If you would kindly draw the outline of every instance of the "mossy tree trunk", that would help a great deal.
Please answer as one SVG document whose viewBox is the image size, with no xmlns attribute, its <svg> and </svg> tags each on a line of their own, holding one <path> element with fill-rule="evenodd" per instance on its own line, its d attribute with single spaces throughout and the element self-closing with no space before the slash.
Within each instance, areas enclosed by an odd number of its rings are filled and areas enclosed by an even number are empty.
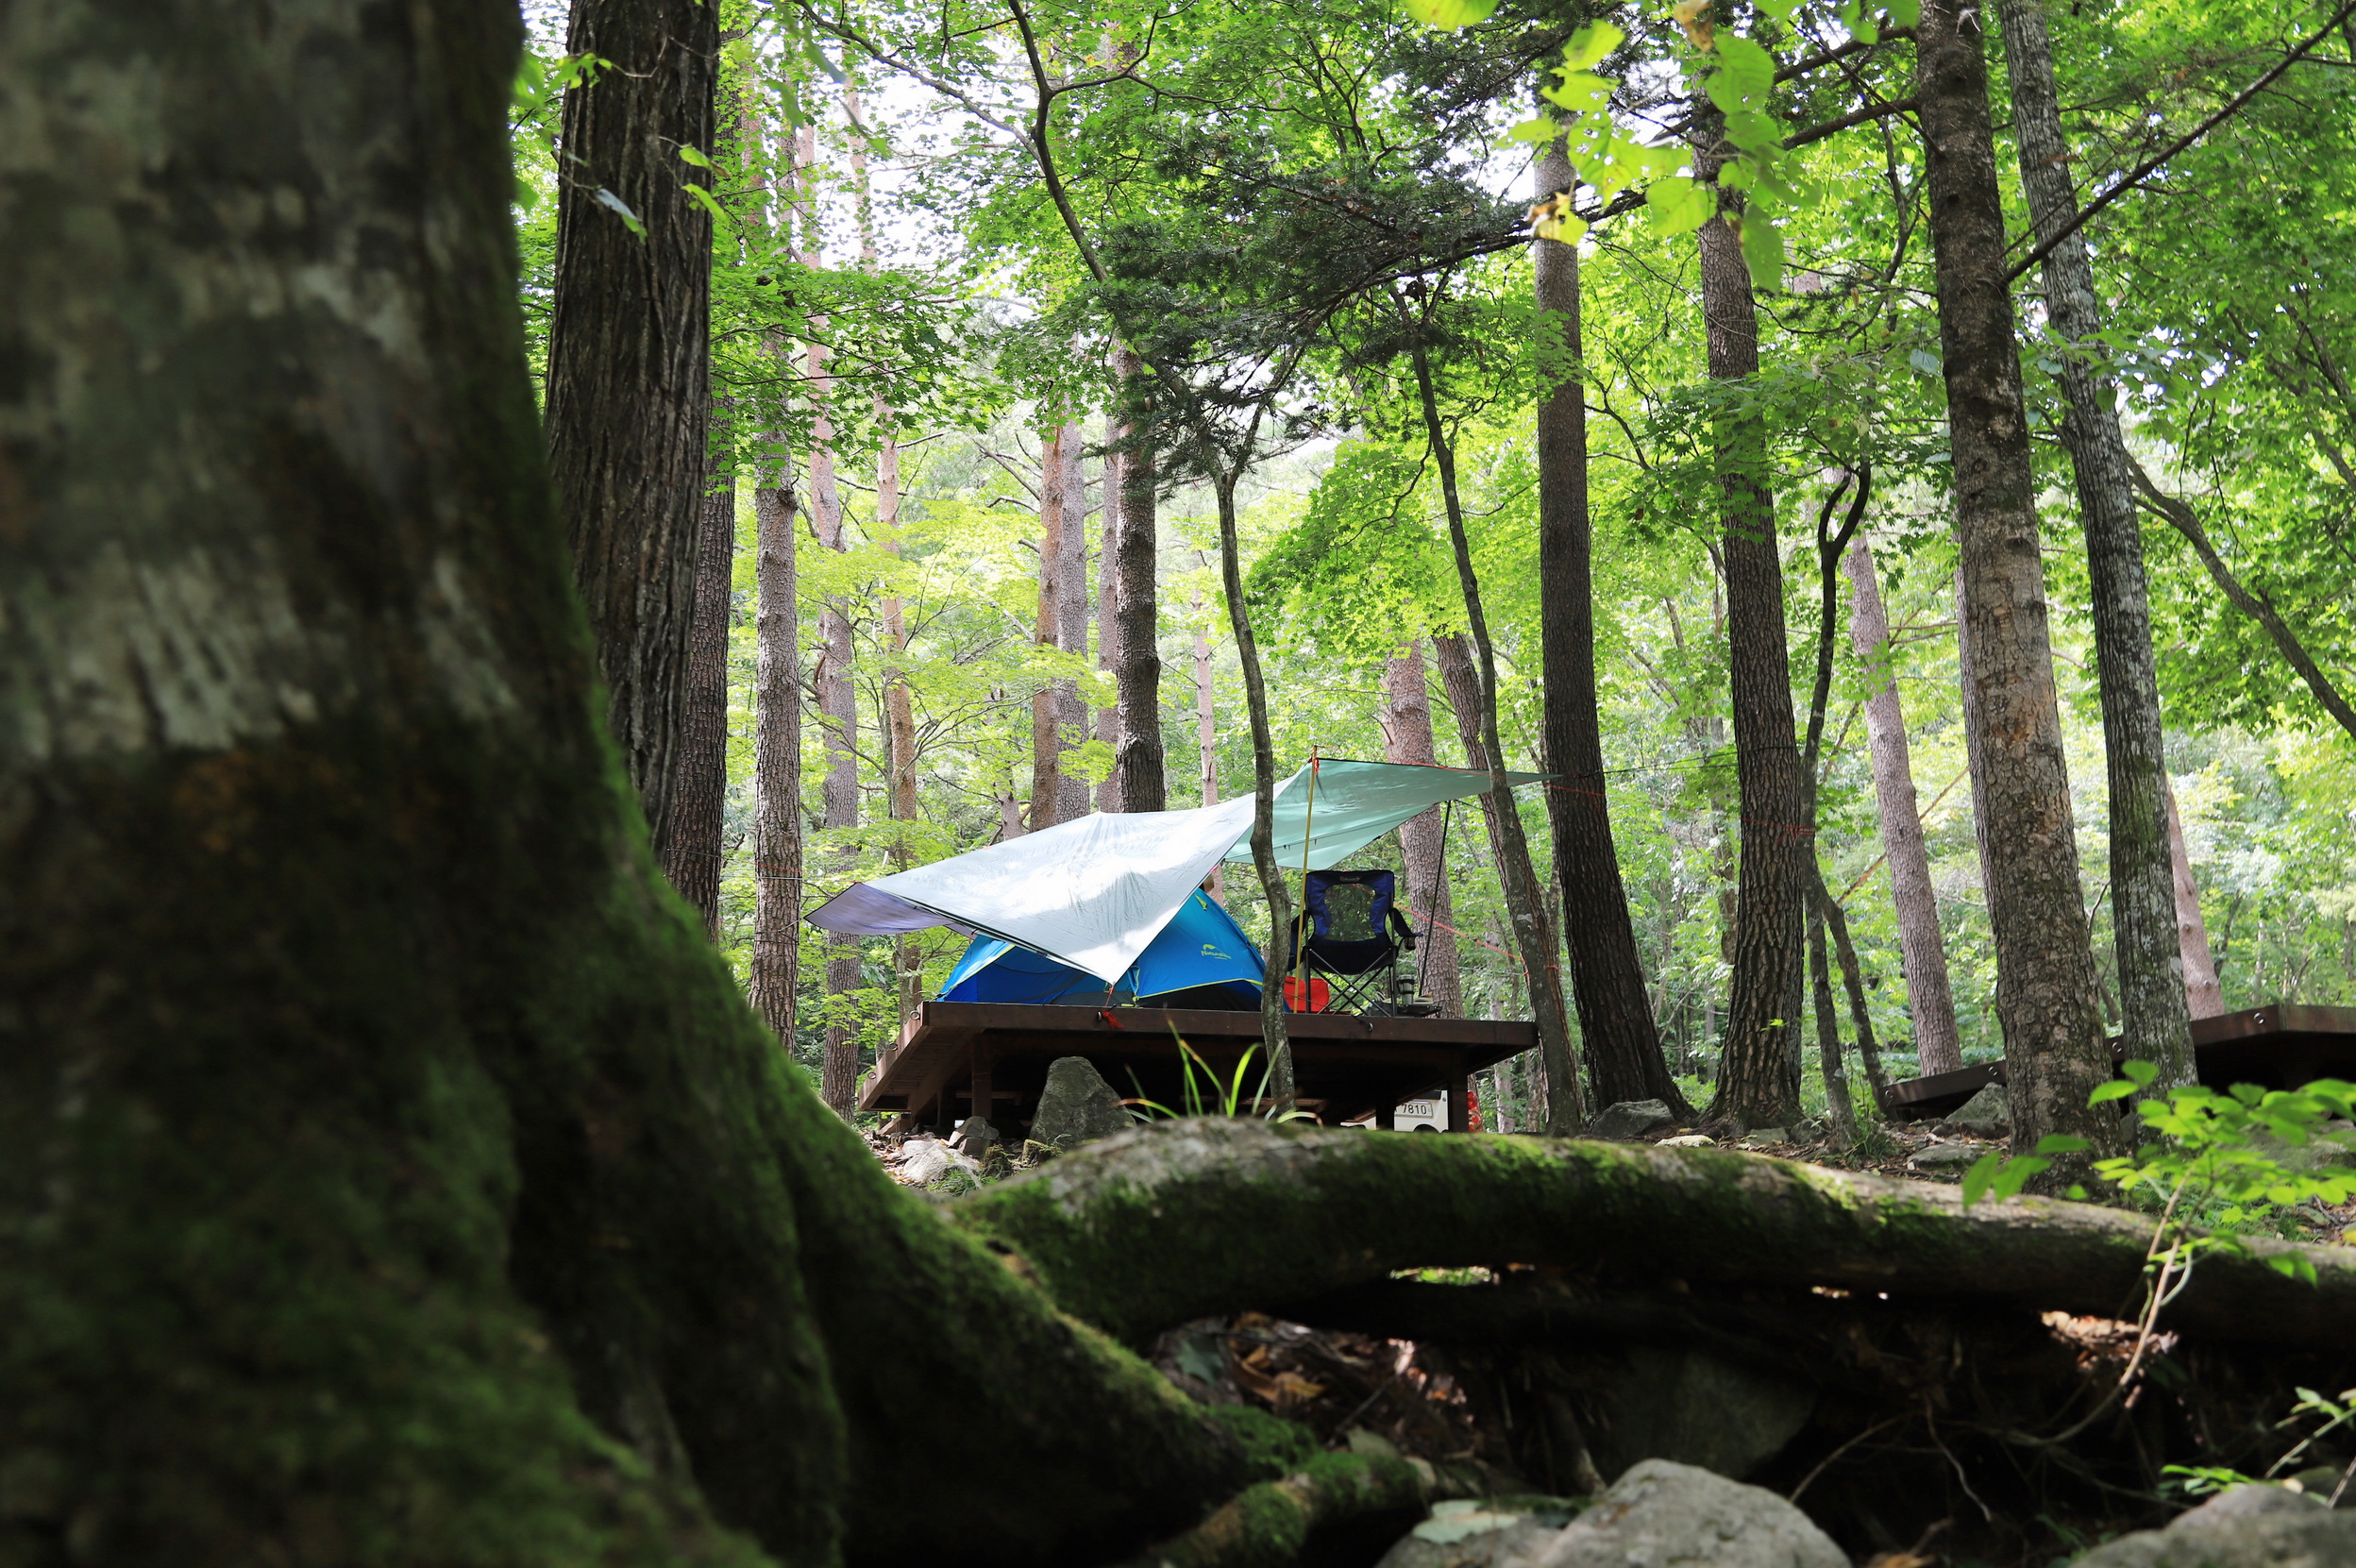
<svg viewBox="0 0 2356 1568">
<path fill-rule="evenodd" d="M 110 7 L 60 2 L 0 58 L 0 87 L 26 135 L 0 158 L 0 309 L 26 370 L 0 394 L 14 488 L 0 553 L 0 1443 L 11 1476 L 0 1559 L 117 1563 L 335 1560 L 390 1564 L 792 1562 L 1097 1560 L 1191 1523 L 1250 1477 L 1237 1447 L 1161 1383 L 900 1193 L 792 1072 L 661 872 L 592 689 L 597 669 L 542 452 L 515 300 L 505 114 L 521 37 L 514 12 L 453 1 L 373 8 L 289 0 L 261 23 L 219 7 L 165 9 L 127 39 Z M 958 1409 L 993 1442 L 900 1442 L 904 1411 Z"/>
</svg>

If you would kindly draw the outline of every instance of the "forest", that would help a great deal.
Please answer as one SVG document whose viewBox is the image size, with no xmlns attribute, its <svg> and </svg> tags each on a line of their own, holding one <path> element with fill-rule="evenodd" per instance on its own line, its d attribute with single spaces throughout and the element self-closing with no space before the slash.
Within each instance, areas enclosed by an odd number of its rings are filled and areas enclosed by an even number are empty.
<svg viewBox="0 0 2356 1568">
<path fill-rule="evenodd" d="M 287 0 L 236 7 L 52 0 L 0 23 L 0 1564 L 1072 1563 L 2026 1566 L 2356 1561 L 2356 1090 L 2344 1081 L 2210 1084 L 2195 1050 L 2230 1018 L 2356 1003 L 2356 0 L 1320 0 L 1278 8 L 1188 0 Z M 1285 991 L 1260 984 L 1261 1089 L 1076 1148 L 965 1146 L 976 1180 L 912 1191 L 897 1121 L 858 1103 L 968 948 L 958 929 L 844 936 L 805 918 L 859 885 L 1084 820 L 1250 801 L 1251 829 L 1204 887 L 1272 962 L 1307 895 L 1273 836 L 1284 780 L 1331 759 L 1451 767 L 1487 783 L 1349 858 L 1400 869 L 1419 988 L 1443 1018 L 1526 1023 L 1534 1047 L 1482 1071 L 1478 1138 L 1327 1127 L 1296 1104 Z M 2002 1126 L 1929 1133 L 1962 1159 L 1930 1181 L 1892 1086 L 1975 1066 L 2001 1071 Z"/>
</svg>

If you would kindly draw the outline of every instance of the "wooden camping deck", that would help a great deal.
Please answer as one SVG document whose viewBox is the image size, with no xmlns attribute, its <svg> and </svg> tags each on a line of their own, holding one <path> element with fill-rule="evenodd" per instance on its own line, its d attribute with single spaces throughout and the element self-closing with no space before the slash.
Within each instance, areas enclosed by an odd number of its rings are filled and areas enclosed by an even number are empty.
<svg viewBox="0 0 2356 1568">
<path fill-rule="evenodd" d="M 2268 1088 L 2290 1088 L 2322 1077 L 2356 1079 L 2356 1008 L 2279 1003 L 2191 1021 L 2197 1074 L 2203 1084 L 2221 1088 L 2240 1082 Z M 1991 1062 L 1891 1085 L 1888 1110 L 1899 1120 L 1933 1120 L 1957 1110 L 1983 1087 L 2006 1082 L 2002 1062 Z M 2120 1042 L 2112 1040 L 2113 1058 L 2124 1055 Z"/>
<path fill-rule="evenodd" d="M 867 1083 L 859 1104 L 863 1110 L 904 1113 L 919 1125 L 945 1127 L 983 1104 L 993 1125 L 1006 1133 L 1027 1124 L 1052 1061 L 1069 1054 L 1086 1057 L 1117 1090 L 1175 1107 L 1184 1098 L 1178 1036 L 1227 1078 L 1261 1036 L 1258 1012 L 934 1002 L 925 1002 Z M 1419 1098 L 1444 1098 L 1451 1131 L 1468 1127 L 1467 1082 L 1471 1074 L 1538 1045 L 1534 1023 L 1300 1013 L 1287 1019 L 1298 1100 L 1329 1126 L 1372 1113 L 1387 1126 L 1397 1104 Z M 1256 1085 L 1264 1061 L 1255 1055 L 1243 1073 L 1246 1095 Z"/>
</svg>

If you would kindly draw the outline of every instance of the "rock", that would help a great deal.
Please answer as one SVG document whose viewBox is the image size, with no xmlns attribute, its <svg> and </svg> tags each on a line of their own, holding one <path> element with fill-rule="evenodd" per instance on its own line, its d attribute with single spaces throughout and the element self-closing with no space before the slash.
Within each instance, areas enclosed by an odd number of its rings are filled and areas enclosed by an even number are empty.
<svg viewBox="0 0 2356 1568">
<path fill-rule="evenodd" d="M 900 1175 L 901 1180 L 919 1187 L 928 1186 L 955 1169 L 971 1166 L 972 1162 L 964 1160 L 944 1142 L 929 1139 L 915 1139 L 904 1145 Z"/>
<path fill-rule="evenodd" d="M 1664 1102 L 1654 1099 L 1616 1103 L 1590 1120 L 1584 1130 L 1584 1137 L 1601 1139 L 1630 1140 L 1673 1122 L 1674 1119 Z"/>
<path fill-rule="evenodd" d="M 1716 1145 L 1716 1140 L 1708 1136 L 1697 1133 L 1671 1137 L 1658 1140 L 1658 1147 L 1710 1147 Z"/>
<path fill-rule="evenodd" d="M 2252 1131 L 2248 1136 L 2251 1145 L 2287 1170 L 2301 1173 L 2356 1165 L 2356 1138 L 2351 1137 L 2348 1123 L 2334 1121 L 2316 1130 L 2305 1144 L 2294 1145 L 2266 1131 Z"/>
<path fill-rule="evenodd" d="M 1821 1120 L 1809 1119 L 1793 1124 L 1788 1131 L 1789 1140 L 1795 1144 L 1815 1144 L 1824 1140 L 1826 1131 L 1826 1125 Z"/>
<path fill-rule="evenodd" d="M 1069 1055 L 1052 1062 L 1032 1124 L 1031 1139 L 1065 1152 L 1125 1130 L 1134 1124 L 1119 1095 L 1086 1059 Z"/>
<path fill-rule="evenodd" d="M 1990 1136 L 2001 1136 L 2009 1133 L 2011 1122 L 2009 1097 L 2003 1085 L 1991 1084 L 1984 1087 L 1946 1120 L 1947 1124 L 1960 1130 Z"/>
<path fill-rule="evenodd" d="M 1937 1143 L 1921 1150 L 1910 1158 L 1909 1164 L 1916 1169 L 1927 1171 L 1959 1172 L 1967 1169 L 1991 1150 L 1987 1148 L 1957 1143 Z"/>
<path fill-rule="evenodd" d="M 2356 1563 L 2356 1512 L 2328 1509 L 2320 1499 L 2277 1486 L 2247 1485 L 2230 1489 L 2157 1530 L 2135 1532 L 2101 1545 L 2077 1560 L 2077 1568 L 2344 1568 Z"/>
<path fill-rule="evenodd" d="M 1791 1141 L 1787 1129 L 1780 1127 L 1763 1127 L 1750 1130 L 1741 1140 L 1743 1147 L 1759 1148 L 1786 1143 Z"/>
<path fill-rule="evenodd" d="M 1635 1465 L 1533 1560 L 1537 1568 L 1848 1568 L 1848 1557 L 1800 1510 L 1777 1495 L 1689 1465 L 1658 1459 Z"/>
<path fill-rule="evenodd" d="M 1811 1417 L 1818 1397 L 1813 1388 L 1692 1350 L 1632 1346 L 1620 1357 L 1620 1369 L 1609 1384 L 1608 1425 L 1588 1434 L 1594 1462 L 1602 1474 L 1610 1476 L 1644 1461 L 1668 1460 L 1740 1479 L 1779 1452 Z"/>
<path fill-rule="evenodd" d="M 1378 1568 L 1526 1568 L 1577 1513 L 1582 1505 L 1563 1499 L 1540 1496 L 1510 1496 L 1440 1502 L 1433 1506 L 1429 1516 L 1381 1558 Z"/>
<path fill-rule="evenodd" d="M 967 1119 L 959 1127 L 952 1140 L 953 1147 L 968 1158 L 978 1161 L 986 1155 L 991 1145 L 1001 1140 L 999 1131 L 983 1118 L 977 1115 Z"/>
</svg>

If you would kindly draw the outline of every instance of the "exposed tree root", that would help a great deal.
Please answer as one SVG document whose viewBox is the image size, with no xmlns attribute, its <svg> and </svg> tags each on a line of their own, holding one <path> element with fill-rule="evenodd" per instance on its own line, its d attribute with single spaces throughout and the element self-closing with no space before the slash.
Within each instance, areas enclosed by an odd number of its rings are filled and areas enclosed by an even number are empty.
<svg viewBox="0 0 2356 1568">
<path fill-rule="evenodd" d="M 1406 1268 L 1514 1263 L 1595 1267 L 1683 1281 L 1742 1281 L 1978 1301 L 2110 1317 L 2133 1316 L 2140 1298 L 2151 1222 L 2122 1210 L 2030 1197 L 1964 1208 L 1956 1189 L 1836 1172 L 1726 1151 L 1520 1138 L 1463 1138 L 1288 1127 L 1205 1117 L 1139 1129 L 960 1202 L 955 1222 L 1018 1252 L 1060 1306 L 1132 1341 L 1195 1316 L 1247 1307 L 1274 1310 Z M 2206 1257 L 2162 1326 L 2220 1339 L 2329 1348 L 2356 1339 L 2356 1255 L 2258 1239 L 2246 1256 Z M 2286 1278 L 2264 1260 L 2297 1250 L 2314 1264 L 2315 1285 Z"/>
<path fill-rule="evenodd" d="M 1422 1459 L 1374 1454 L 1329 1453 L 1319 1455 L 1292 1474 L 1249 1488 L 1194 1528 L 1153 1548 L 1134 1560 L 1128 1568 L 1281 1568 L 1299 1560 L 1314 1536 L 1360 1524 L 1386 1538 L 1402 1533 L 1436 1501 L 1490 1494 L 1499 1490 L 1495 1478 L 1476 1466 L 1436 1465 Z"/>
</svg>

